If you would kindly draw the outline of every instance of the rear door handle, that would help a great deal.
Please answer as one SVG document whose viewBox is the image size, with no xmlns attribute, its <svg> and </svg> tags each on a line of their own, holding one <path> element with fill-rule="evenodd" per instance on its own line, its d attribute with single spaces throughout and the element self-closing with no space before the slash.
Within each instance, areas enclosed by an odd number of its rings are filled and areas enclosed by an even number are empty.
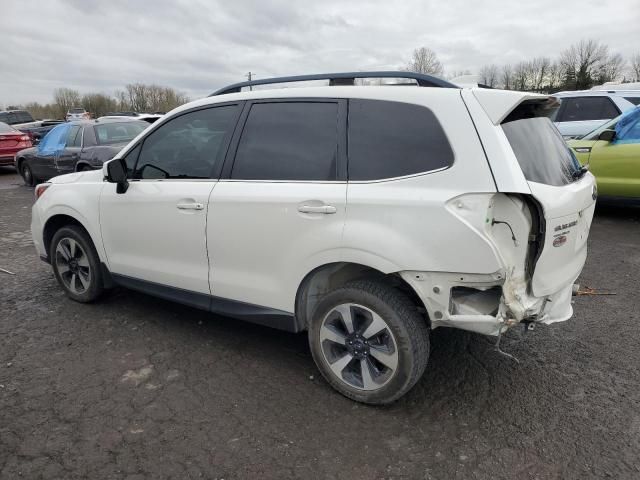
<svg viewBox="0 0 640 480">
<path fill-rule="evenodd" d="M 181 210 L 203 210 L 204 208 L 204 204 L 200 203 L 177 203 L 176 207 Z"/>
<path fill-rule="evenodd" d="M 336 207 L 328 205 L 317 206 L 307 205 L 302 205 L 298 207 L 298 211 L 302 213 L 312 213 L 331 214 L 335 214 L 337 211 Z"/>
</svg>

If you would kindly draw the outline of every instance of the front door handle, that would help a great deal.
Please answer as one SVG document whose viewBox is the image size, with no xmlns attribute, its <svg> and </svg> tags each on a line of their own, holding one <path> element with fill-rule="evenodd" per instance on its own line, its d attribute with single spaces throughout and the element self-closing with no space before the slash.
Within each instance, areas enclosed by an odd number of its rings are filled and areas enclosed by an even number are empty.
<svg viewBox="0 0 640 480">
<path fill-rule="evenodd" d="M 203 210 L 204 208 L 204 204 L 200 203 L 177 203 L 176 207 L 181 210 Z"/>
<path fill-rule="evenodd" d="M 316 206 L 308 205 L 302 205 L 298 207 L 298 211 L 302 213 L 312 213 L 331 214 L 335 214 L 337 211 L 336 207 L 329 205 Z"/>
</svg>

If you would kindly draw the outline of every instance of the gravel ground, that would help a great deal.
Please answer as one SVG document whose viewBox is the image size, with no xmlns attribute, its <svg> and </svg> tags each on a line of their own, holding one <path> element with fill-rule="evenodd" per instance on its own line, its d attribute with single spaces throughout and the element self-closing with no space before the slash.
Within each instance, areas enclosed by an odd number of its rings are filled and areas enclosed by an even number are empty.
<svg viewBox="0 0 640 480">
<path fill-rule="evenodd" d="M 56 283 L 49 266 L 39 260 L 31 244 L 29 227 L 33 190 L 23 186 L 11 168 L 0 169 L 0 266 L 16 274 L 0 276 L 0 479 L 27 478 L 156 479 L 173 478 L 316 478 L 533 479 L 640 478 L 640 344 L 638 331 L 640 248 L 640 210 L 599 207 L 591 234 L 589 259 L 579 283 L 596 288 L 608 288 L 617 296 L 576 296 L 574 319 L 560 324 L 539 327 L 523 339 L 513 330 L 503 341 L 503 348 L 520 359 L 519 365 L 495 352 L 490 338 L 440 328 L 432 335 L 432 355 L 425 376 L 411 392 L 391 407 L 375 408 L 353 403 L 331 390 L 314 367 L 304 335 L 289 334 L 220 317 L 122 289 L 114 291 L 98 304 L 84 305 L 67 300 Z"/>
</svg>

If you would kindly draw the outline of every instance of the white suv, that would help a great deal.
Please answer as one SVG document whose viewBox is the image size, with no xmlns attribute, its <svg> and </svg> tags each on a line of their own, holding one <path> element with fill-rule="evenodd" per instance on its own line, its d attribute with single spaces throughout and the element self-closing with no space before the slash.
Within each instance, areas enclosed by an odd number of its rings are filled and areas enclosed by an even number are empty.
<svg viewBox="0 0 640 480">
<path fill-rule="evenodd" d="M 40 256 L 51 264 L 59 283 L 71 299 L 88 303 L 116 284 L 228 316 L 294 332 L 308 331 L 311 353 L 327 382 L 347 397 L 371 404 L 386 404 L 400 397 L 416 383 L 428 363 L 430 329 L 447 326 L 498 337 L 513 325 L 564 321 L 572 316 L 571 291 L 587 256 L 587 238 L 595 204 L 594 176 L 580 168 L 547 115 L 558 102 L 546 96 L 510 91 L 459 88 L 428 76 L 394 72 L 331 74 L 332 86 L 240 91 L 241 84 L 175 109 L 142 133 L 101 170 L 63 175 L 37 187 L 32 224 L 33 239 Z M 341 86 L 366 75 L 413 78 L 420 86 Z M 318 76 L 292 78 L 317 80 Z"/>
</svg>

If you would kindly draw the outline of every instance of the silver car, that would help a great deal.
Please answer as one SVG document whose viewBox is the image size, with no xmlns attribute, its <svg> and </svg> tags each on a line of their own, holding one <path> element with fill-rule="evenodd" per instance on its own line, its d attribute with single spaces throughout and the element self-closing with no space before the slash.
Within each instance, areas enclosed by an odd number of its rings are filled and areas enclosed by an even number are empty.
<svg viewBox="0 0 640 480">
<path fill-rule="evenodd" d="M 633 108 L 640 103 L 640 90 L 595 91 L 589 90 L 585 91 L 576 91 L 560 92 L 552 95 L 561 101 L 561 105 L 552 118 L 558 129 L 565 139 L 580 138 L 598 127 L 605 122 Z"/>
</svg>

